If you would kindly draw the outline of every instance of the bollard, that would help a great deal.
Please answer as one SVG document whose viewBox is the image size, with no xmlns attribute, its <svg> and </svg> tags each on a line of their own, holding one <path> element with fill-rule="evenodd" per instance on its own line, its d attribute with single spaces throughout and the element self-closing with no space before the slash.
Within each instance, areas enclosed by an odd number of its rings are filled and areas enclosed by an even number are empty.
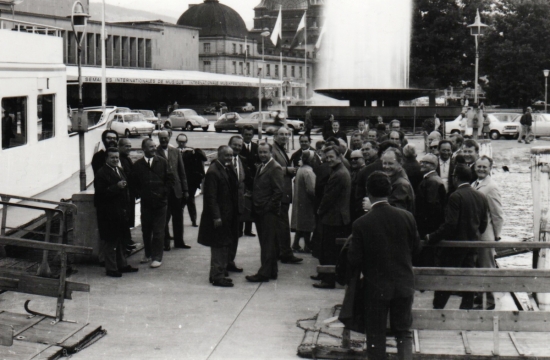
<svg viewBox="0 0 550 360">
<path fill-rule="evenodd" d="M 493 159 L 492 146 L 491 140 L 487 140 L 481 139 L 483 140 L 478 140 L 479 148 L 480 146 L 479 155 L 480 157 L 484 155 L 489 157 Z"/>
<path fill-rule="evenodd" d="M 549 212 L 550 206 L 550 184 L 549 180 L 550 168 L 550 147 L 541 147 L 531 147 L 531 177 L 533 197 L 534 215 L 534 241 L 549 241 L 546 236 L 548 231 L 550 231 L 550 216 Z M 539 269 L 550 269 L 549 253 L 548 249 L 541 249 L 537 252 L 533 250 L 533 267 Z M 536 298 L 540 310 L 545 311 L 550 310 L 550 293 L 537 293 Z"/>
</svg>

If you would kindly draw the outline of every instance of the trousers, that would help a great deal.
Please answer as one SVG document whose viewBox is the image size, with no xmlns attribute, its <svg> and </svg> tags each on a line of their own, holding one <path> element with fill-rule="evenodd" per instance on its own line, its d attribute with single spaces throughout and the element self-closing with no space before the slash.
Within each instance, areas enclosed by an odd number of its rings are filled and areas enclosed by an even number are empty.
<svg viewBox="0 0 550 360">
<path fill-rule="evenodd" d="M 267 213 L 260 216 L 256 219 L 256 227 L 258 234 L 261 250 L 261 266 L 258 272 L 258 274 L 268 278 L 277 275 L 278 271 L 278 266 L 277 262 L 278 254 L 277 234 L 274 228 L 278 219 L 279 215 L 272 213 Z"/>
<path fill-rule="evenodd" d="M 225 273 L 227 265 L 228 253 L 228 246 L 222 247 L 211 247 L 211 259 L 210 274 L 210 278 L 212 281 L 224 279 L 225 277 Z"/>
<path fill-rule="evenodd" d="M 290 204 L 286 204 L 282 203 L 281 206 L 280 214 L 277 218 L 277 229 L 276 227 L 279 252 L 279 257 L 282 259 L 291 258 L 294 256 L 291 247 L 290 223 L 289 222 L 289 210 Z"/>
<path fill-rule="evenodd" d="M 145 254 L 146 257 L 151 257 L 153 261 L 162 261 L 164 244 L 164 231 L 166 220 L 167 205 L 159 208 L 152 208 L 141 205 L 141 216 L 142 230 Z"/>
<path fill-rule="evenodd" d="M 164 244 L 166 247 L 170 247 L 169 233 L 169 229 L 168 225 L 171 218 L 172 220 L 173 234 L 175 246 L 181 246 L 185 244 L 183 239 L 184 233 L 183 221 L 183 217 L 182 198 L 179 199 L 172 195 L 168 196 L 168 203 L 166 219 L 165 224 L 165 231 Z"/>
</svg>

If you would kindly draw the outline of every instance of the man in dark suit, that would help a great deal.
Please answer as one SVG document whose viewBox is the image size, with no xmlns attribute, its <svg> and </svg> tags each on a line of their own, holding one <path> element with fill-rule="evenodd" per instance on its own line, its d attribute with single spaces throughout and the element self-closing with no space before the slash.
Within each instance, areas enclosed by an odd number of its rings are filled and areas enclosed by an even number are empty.
<svg viewBox="0 0 550 360">
<path fill-rule="evenodd" d="M 171 217 L 174 237 L 174 248 L 190 249 L 190 246 L 186 245 L 184 239 L 183 212 L 183 206 L 189 195 L 186 175 L 182 157 L 180 153 L 176 148 L 168 145 L 171 137 L 171 131 L 164 130 L 158 133 L 159 145 L 156 150 L 158 156 L 166 160 L 175 177 L 175 182 L 168 194 L 168 204 L 166 218 L 164 246 L 164 251 L 170 251 L 170 243 L 169 222 Z"/>
<path fill-rule="evenodd" d="M 305 134 L 299 136 L 300 149 L 293 153 L 290 159 L 290 161 L 294 167 L 298 168 L 299 166 L 300 168 L 300 162 L 303 152 L 304 151 L 308 150 L 315 151 L 315 149 L 311 146 L 311 142 L 310 138 L 306 135 Z"/>
<path fill-rule="evenodd" d="M 320 217 L 320 222 L 322 229 L 320 260 L 320 265 L 336 265 L 338 254 L 338 249 L 336 243 L 336 238 L 348 236 L 350 231 L 350 211 L 349 206 L 351 187 L 351 180 L 349 172 L 344 166 L 341 161 L 339 149 L 332 146 L 325 149 L 326 161 L 331 168 L 331 173 L 328 181 L 325 187 L 323 196 L 317 212 Z M 321 277 L 321 283 L 312 284 L 315 288 L 327 289 L 335 287 L 335 280 L 334 275 L 326 275 Z"/>
<path fill-rule="evenodd" d="M 254 187 L 252 195 L 253 205 L 253 211 L 261 248 L 261 267 L 255 275 L 246 276 L 246 279 L 251 282 L 266 282 L 272 279 L 277 279 L 278 273 L 277 259 L 278 255 L 277 244 L 277 228 L 280 224 L 279 219 L 281 216 L 281 203 L 284 192 L 284 170 L 272 157 L 272 151 L 271 146 L 267 143 L 259 143 L 258 153 L 261 163 L 254 180 Z"/>
<path fill-rule="evenodd" d="M 272 147 L 272 154 L 273 160 L 277 162 L 284 170 L 283 197 L 281 203 L 281 212 L 278 219 L 279 223 L 277 229 L 278 235 L 280 259 L 284 263 L 296 264 L 304 260 L 294 256 L 291 247 L 291 243 L 289 217 L 289 208 L 292 201 L 292 179 L 295 175 L 297 170 L 290 161 L 286 152 L 286 147 L 290 134 L 288 128 L 280 127 L 274 137 L 274 143 Z"/>
<path fill-rule="evenodd" d="M 189 196 L 183 207 L 187 206 L 193 227 L 197 227 L 197 212 L 195 202 L 195 193 L 201 186 L 202 181 L 205 177 L 204 162 L 208 160 L 202 149 L 187 147 L 188 140 L 186 134 L 179 134 L 176 139 L 178 146 L 178 150 L 181 154 L 184 166 L 188 189 L 189 189 Z"/>
<path fill-rule="evenodd" d="M 238 246 L 239 238 L 243 234 L 239 234 L 239 215 L 243 214 L 245 205 L 244 203 L 245 199 L 245 182 L 247 175 L 247 168 L 244 166 L 246 159 L 239 155 L 243 146 L 243 138 L 239 135 L 235 135 L 230 138 L 228 145 L 232 150 L 231 169 L 237 180 L 237 194 L 238 216 L 235 218 L 231 228 L 232 230 L 231 234 L 233 240 L 231 245 L 229 248 L 229 256 L 227 266 L 227 271 L 236 272 L 243 272 L 242 268 L 236 266 L 235 261 Z"/>
<path fill-rule="evenodd" d="M 257 169 L 257 165 L 259 166 L 260 161 L 258 157 L 258 144 L 251 141 L 253 140 L 254 134 L 254 127 L 248 125 L 243 128 L 242 134 L 243 138 L 243 147 L 240 155 L 246 159 L 245 164 L 247 168 L 247 174 L 250 175 L 246 177 L 245 182 L 246 197 L 245 202 L 251 199 L 254 178 Z M 245 236 L 256 236 L 252 231 L 252 221 L 246 220 L 241 222 L 239 226 L 239 233 L 243 232 Z M 244 224 L 244 230 L 242 229 Z"/>
<path fill-rule="evenodd" d="M 131 186 L 136 190 L 136 194 L 141 198 L 141 218 L 143 238 L 145 253 L 140 263 L 147 263 L 152 261 L 150 267 L 155 268 L 161 267 L 164 244 L 164 230 L 166 223 L 166 216 L 168 200 L 168 194 L 175 185 L 175 177 L 167 161 L 163 158 L 157 155 L 155 143 L 149 138 L 145 138 L 142 143 L 142 149 L 144 152 L 144 157 L 137 161 L 134 165 L 131 178 Z"/>
<path fill-rule="evenodd" d="M 451 158 L 452 154 L 452 143 L 448 140 L 441 140 L 438 145 L 439 157 L 438 165 L 436 171 L 441 178 L 445 186 L 446 192 L 452 192 L 450 189 L 454 190 L 454 186 L 452 186 L 452 175 L 454 168 Z"/>
<path fill-rule="evenodd" d="M 118 134 L 113 130 L 104 130 L 101 137 L 102 138 L 102 142 L 105 148 L 106 149 L 113 147 L 117 147 L 118 143 Z M 101 151 L 96 152 L 93 157 L 91 163 L 94 175 L 105 165 L 106 161 L 106 150 L 99 150 Z"/>
<path fill-rule="evenodd" d="M 340 124 L 338 120 L 334 120 L 332 123 L 332 132 L 330 133 L 330 137 L 334 137 L 338 139 L 341 139 L 345 141 L 346 145 L 348 144 L 348 141 L 346 133 L 340 130 Z"/>
<path fill-rule="evenodd" d="M 103 252 L 105 261 L 106 275 L 113 277 L 121 277 L 121 274 L 127 272 L 135 272 L 139 269 L 131 267 L 127 264 L 125 256 L 123 243 L 128 229 L 128 208 L 129 196 L 127 183 L 123 169 L 118 167 L 119 157 L 119 152 L 117 148 L 108 148 L 106 152 L 107 156 L 106 163 L 96 174 L 94 182 L 95 190 L 94 201 L 97 211 L 98 230 L 103 241 Z"/>
<path fill-rule="evenodd" d="M 135 201 L 136 197 L 135 190 L 129 186 L 128 216 L 128 220 L 127 222 L 129 227 L 127 231 L 123 243 L 126 253 L 130 253 L 136 246 L 134 242 L 132 241 L 130 229 L 135 226 Z M 129 156 L 131 149 L 131 141 L 127 138 L 121 138 L 118 143 L 118 148 L 120 156 L 120 164 L 122 168 L 124 173 L 125 179 L 130 179 L 131 174 L 133 167 L 133 163 Z"/>
<path fill-rule="evenodd" d="M 209 280 L 214 286 L 227 287 L 233 287 L 233 281 L 225 276 L 229 252 L 229 248 L 234 241 L 235 223 L 238 219 L 237 180 L 231 167 L 233 152 L 229 146 L 219 146 L 218 151 L 218 158 L 210 166 L 206 174 L 203 192 L 204 203 L 203 212 L 201 217 L 198 238 L 198 243 L 211 247 L 211 262 Z"/>
<path fill-rule="evenodd" d="M 365 315 L 368 359 L 377 360 L 386 359 L 386 326 L 389 311 L 390 325 L 397 342 L 398 359 L 412 359 L 412 336 L 410 329 L 412 322 L 412 307 L 414 296 L 414 275 L 412 265 L 412 255 L 419 250 L 420 243 L 415 221 L 411 213 L 389 205 L 388 198 L 391 192 L 391 183 L 389 177 L 378 170 L 368 177 L 369 198 L 372 205 L 367 214 L 356 221 L 353 225 L 352 240 L 347 254 L 350 265 L 361 268 L 365 280 Z"/>
<path fill-rule="evenodd" d="M 467 165 L 458 164 L 454 170 L 453 180 L 457 188 L 449 197 L 445 211 L 445 222 L 435 231 L 425 236 L 429 244 L 435 244 L 442 240 L 479 241 L 482 233 L 486 230 L 488 222 L 488 202 L 484 195 L 470 186 L 471 170 Z M 445 267 L 475 267 L 476 249 L 464 248 L 443 248 L 438 259 L 438 266 Z M 433 303 L 434 309 L 443 309 L 452 292 L 440 291 L 435 291 Z M 461 309 L 473 309 L 474 292 L 467 292 L 462 295 Z"/>
</svg>

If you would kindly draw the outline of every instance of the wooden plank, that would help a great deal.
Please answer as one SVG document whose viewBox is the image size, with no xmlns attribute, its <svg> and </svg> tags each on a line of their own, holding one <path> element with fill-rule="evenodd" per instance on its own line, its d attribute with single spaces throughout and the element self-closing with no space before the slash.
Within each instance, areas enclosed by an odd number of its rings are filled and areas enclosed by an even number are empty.
<svg viewBox="0 0 550 360">
<path fill-rule="evenodd" d="M 14 330 L 12 325 L 8 324 L 0 323 L 0 345 L 5 346 L 11 346 L 13 343 Z"/>
<path fill-rule="evenodd" d="M 509 336 L 520 356 L 525 356 L 526 354 L 526 352 L 519 342 L 516 338 L 514 334 L 512 332 L 508 332 Z"/>
<path fill-rule="evenodd" d="M 23 341 L 18 341 L 14 341 L 12 346 L 6 347 L 0 347 L 0 359 L 5 360 L 15 360 L 48 359 L 56 359 L 62 356 L 63 348 L 56 346 L 52 346 L 44 344 L 36 344 Z"/>
<path fill-rule="evenodd" d="M 419 336 L 418 330 L 414 329 L 413 332 L 414 348 L 416 353 L 420 353 L 421 352 Z"/>
<path fill-rule="evenodd" d="M 26 314 L 12 313 L 7 311 L 0 313 L 0 323 L 7 324 L 11 325 L 14 329 L 14 336 L 16 336 L 23 331 L 45 319 L 45 317 L 41 316 L 37 316 L 33 317 Z"/>
<path fill-rule="evenodd" d="M 86 325 L 59 344 L 57 344 L 70 352 L 75 351 L 75 348 L 81 346 L 96 336 L 103 336 L 107 333 L 100 325 L 90 324 L 86 324 Z"/>
<path fill-rule="evenodd" d="M 59 251 L 64 250 L 68 253 L 73 254 L 80 254 L 89 255 L 93 253 L 93 249 L 89 247 L 76 246 L 54 243 L 48 243 L 40 241 L 30 240 L 13 237 L 0 236 L 0 245 L 12 245 L 17 246 L 37 249 L 44 250 Z"/>
<path fill-rule="evenodd" d="M 529 249 L 533 249 L 550 248 L 550 242 L 532 242 L 528 241 L 522 242 L 497 242 L 475 241 L 442 241 L 434 245 L 429 245 L 424 242 L 423 243 L 424 246 L 432 246 L 442 248 L 506 248 Z"/>
<path fill-rule="evenodd" d="M 472 352 L 471 348 L 470 347 L 466 331 L 461 331 L 462 338 L 466 354 L 471 354 Z"/>
<path fill-rule="evenodd" d="M 7 290 L 16 291 L 19 285 L 19 281 L 18 279 L 14 279 L 2 277 L 0 277 L 0 288 Z"/>
<path fill-rule="evenodd" d="M 499 316 L 494 314 L 493 319 L 493 355 L 498 356 L 500 355 L 499 326 Z"/>
<path fill-rule="evenodd" d="M 18 338 L 29 342 L 53 345 L 58 345 L 62 343 L 86 326 L 87 325 L 62 321 L 52 324 L 51 319 L 47 318 L 28 328 L 19 334 Z"/>
<path fill-rule="evenodd" d="M 499 327 L 500 331 L 518 331 L 541 332 L 550 332 L 550 312 L 521 312 L 477 310 L 427 310 L 413 309 L 413 325 L 410 327 L 414 329 L 447 330 L 493 331 L 493 316 L 499 316 Z"/>
<path fill-rule="evenodd" d="M 454 276 L 458 275 L 465 276 L 476 276 L 509 277 L 543 277 L 550 278 L 550 270 L 530 269 L 513 269 L 491 268 L 451 268 L 425 267 L 415 267 L 413 269 L 415 276 L 422 275 L 450 275 Z"/>
<path fill-rule="evenodd" d="M 24 274 L 13 274 L 0 269 L 0 276 L 8 278 L 17 279 L 19 282 L 17 289 L 9 288 L 5 288 L 0 285 L 0 290 L 7 290 L 30 294 L 54 297 L 58 297 L 59 284 L 59 280 L 57 279 L 44 278 L 36 276 Z M 90 288 L 89 284 L 73 282 L 67 281 L 65 285 L 65 299 L 72 299 L 72 291 L 90 292 Z"/>
</svg>

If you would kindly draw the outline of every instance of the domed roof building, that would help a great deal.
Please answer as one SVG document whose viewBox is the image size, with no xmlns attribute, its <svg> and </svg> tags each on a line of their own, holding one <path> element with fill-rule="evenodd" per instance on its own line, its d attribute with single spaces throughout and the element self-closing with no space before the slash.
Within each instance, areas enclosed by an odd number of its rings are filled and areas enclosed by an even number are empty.
<svg viewBox="0 0 550 360">
<path fill-rule="evenodd" d="M 217 0 L 205 0 L 203 4 L 193 5 L 179 17 L 177 24 L 182 25 L 196 27 L 200 28 L 199 37 L 224 36 L 235 37 L 244 39 L 247 35 L 248 31 L 242 17 L 234 10 L 228 6 L 222 4 Z"/>
</svg>

